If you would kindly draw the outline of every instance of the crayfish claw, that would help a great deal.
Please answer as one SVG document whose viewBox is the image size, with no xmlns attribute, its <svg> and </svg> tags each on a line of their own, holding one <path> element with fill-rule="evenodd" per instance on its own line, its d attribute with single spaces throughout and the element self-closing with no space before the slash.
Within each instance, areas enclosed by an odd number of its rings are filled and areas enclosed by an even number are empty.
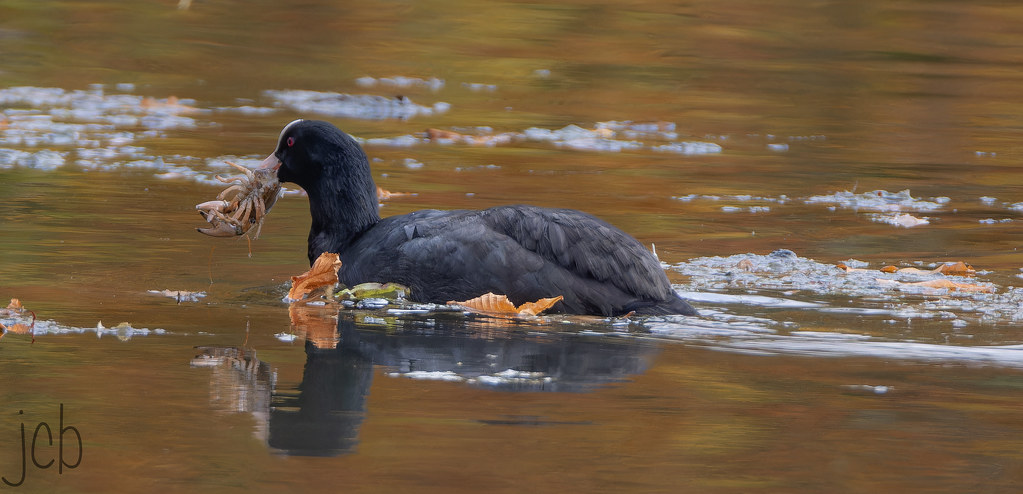
<svg viewBox="0 0 1023 494">
<path fill-rule="evenodd" d="M 198 212 L 212 226 L 205 228 L 197 228 L 197 232 L 216 237 L 227 237 L 245 235 L 255 226 L 257 238 L 261 227 L 263 219 L 280 196 L 281 186 L 275 174 L 258 170 L 254 171 L 232 162 L 227 161 L 229 165 L 243 172 L 244 176 L 227 178 L 217 175 L 217 180 L 230 185 L 218 194 L 216 200 L 204 202 L 196 205 Z"/>
</svg>

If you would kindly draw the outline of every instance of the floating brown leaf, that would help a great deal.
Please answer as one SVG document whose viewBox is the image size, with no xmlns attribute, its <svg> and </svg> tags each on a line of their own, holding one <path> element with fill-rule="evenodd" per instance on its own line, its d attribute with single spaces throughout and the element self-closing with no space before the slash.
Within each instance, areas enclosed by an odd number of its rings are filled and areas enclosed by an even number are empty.
<svg viewBox="0 0 1023 494">
<path fill-rule="evenodd" d="M 955 263 L 943 264 L 933 271 L 947 275 L 966 276 L 973 276 L 976 274 L 976 270 L 971 266 L 961 261 Z"/>
<path fill-rule="evenodd" d="M 398 197 L 403 196 L 410 195 L 412 194 L 401 192 L 392 192 L 381 188 L 381 187 L 377 186 L 377 194 L 378 200 L 386 200 L 394 197 Z"/>
<path fill-rule="evenodd" d="M 33 331 L 34 323 L 31 325 L 26 325 L 21 323 L 17 323 L 5 328 L 4 327 L 5 331 L 17 334 L 31 334 Z"/>
<path fill-rule="evenodd" d="M 463 137 L 460 133 L 452 131 L 433 128 L 429 128 L 426 132 L 427 136 L 430 140 L 450 140 L 452 141 L 461 139 Z"/>
<path fill-rule="evenodd" d="M 499 295 L 488 293 L 466 301 L 449 301 L 448 304 L 463 306 L 473 311 L 492 315 L 515 316 L 535 316 L 550 308 L 556 303 L 562 300 L 563 296 L 539 299 L 535 302 L 527 302 L 517 307 L 504 295 Z"/>
<path fill-rule="evenodd" d="M 36 316 L 34 312 L 30 310 L 27 311 L 33 319 L 29 325 L 21 323 L 16 323 L 10 326 L 6 326 L 0 323 L 0 337 L 9 332 L 17 334 L 28 334 L 32 335 L 32 343 L 35 343 L 34 332 L 34 327 Z M 11 303 L 6 310 L 19 313 L 26 311 L 17 300 L 13 298 Z"/>
<path fill-rule="evenodd" d="M 27 325 L 22 323 L 17 323 L 7 326 L 0 323 L 0 337 L 9 332 L 20 334 L 32 334 L 32 344 L 35 340 L 34 335 L 34 327 L 36 319 L 36 315 L 34 311 L 28 310 L 21 304 L 20 300 L 16 298 L 12 298 L 9 304 L 6 308 L 0 308 L 0 316 L 9 317 L 22 317 L 26 311 L 31 317 L 31 323 Z"/>
<path fill-rule="evenodd" d="M 309 270 L 301 275 L 292 277 L 292 287 L 288 295 L 288 299 L 292 301 L 298 301 L 314 290 L 324 287 L 331 287 L 338 283 L 337 271 L 341 264 L 338 254 L 325 252 L 320 255 Z"/>
</svg>

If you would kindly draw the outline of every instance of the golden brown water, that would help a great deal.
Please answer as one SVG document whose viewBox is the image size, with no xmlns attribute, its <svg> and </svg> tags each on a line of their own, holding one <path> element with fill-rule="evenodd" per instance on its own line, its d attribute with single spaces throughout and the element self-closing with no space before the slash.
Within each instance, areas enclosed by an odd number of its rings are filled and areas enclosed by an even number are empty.
<svg viewBox="0 0 1023 494">
<path fill-rule="evenodd" d="M 35 492 L 321 492 L 1016 492 L 1023 479 L 1023 427 L 1019 276 L 1019 135 L 1023 128 L 1019 32 L 1023 9 L 1011 4 L 836 2 L 555 3 L 480 2 L 245 3 L 195 0 L 184 10 L 171 2 L 5 2 L 0 14 L 0 298 L 18 298 L 38 316 L 36 337 L 8 333 L 0 344 L 0 490 Z M 294 327 L 282 298 L 289 277 L 306 269 L 307 204 L 298 194 L 281 198 L 255 242 L 201 237 L 193 205 L 215 195 L 219 160 L 266 156 L 283 124 L 300 117 L 328 119 L 366 143 L 378 186 L 415 195 L 386 200 L 382 214 L 525 203 L 588 210 L 653 245 L 680 290 L 718 295 L 697 303 L 704 318 L 623 324 L 510 325 L 446 314 L 395 317 L 379 311 L 343 311 L 337 329 L 327 313 Z M 879 266 L 966 260 L 996 289 L 992 297 L 886 291 L 820 270 L 851 258 Z M 396 141 L 432 128 L 491 135 L 612 122 L 673 123 L 675 135 L 644 133 L 595 141 L 598 147 L 640 142 L 626 150 L 572 149 L 566 141 L 521 140 L 495 146 Z M 299 90 L 406 97 L 436 111 L 407 118 L 349 118 L 297 110 L 266 92 Z M 903 191 L 938 208 L 901 210 L 931 222 L 905 229 L 872 220 L 870 209 L 812 202 L 835 192 Z M 792 249 L 809 275 L 769 274 L 772 257 L 756 257 L 753 275 L 711 257 Z M 720 152 L 685 154 L 653 148 L 683 142 L 720 144 Z M 205 298 L 180 302 L 148 291 L 205 291 Z M 379 80 L 396 75 L 424 81 L 400 88 Z M 340 338 L 337 348 L 316 348 L 316 342 Z"/>
</svg>

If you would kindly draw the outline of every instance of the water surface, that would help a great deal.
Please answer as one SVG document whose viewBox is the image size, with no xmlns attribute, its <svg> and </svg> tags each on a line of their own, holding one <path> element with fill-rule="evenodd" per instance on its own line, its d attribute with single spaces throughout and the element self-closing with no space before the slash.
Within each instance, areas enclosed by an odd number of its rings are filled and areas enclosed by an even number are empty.
<svg viewBox="0 0 1023 494">
<path fill-rule="evenodd" d="M 9 332 L 0 342 L 0 476 L 15 484 L 22 474 L 21 425 L 27 437 L 26 474 L 18 489 L 34 492 L 348 491 L 509 492 L 1014 492 L 1023 478 L 1020 307 L 1018 140 L 1022 126 L 1018 32 L 1023 10 L 1011 4 L 729 2 L 593 4 L 589 2 L 282 3 L 7 2 L 0 14 L 0 297 L 18 299 L 37 316 L 34 336 Z M 217 194 L 229 160 L 252 166 L 271 151 L 281 127 L 296 117 L 328 119 L 363 141 L 380 187 L 410 194 L 385 201 L 382 214 L 520 203 L 583 209 L 653 245 L 679 291 L 693 298 L 702 317 L 617 321 L 562 319 L 516 324 L 447 312 L 408 315 L 380 310 L 291 309 L 281 301 L 290 277 L 306 269 L 307 203 L 297 190 L 280 200 L 256 240 L 207 238 L 193 231 L 202 223 L 192 206 Z M 978 274 L 950 279 L 989 290 L 977 293 L 885 284 L 936 278 L 874 271 L 886 266 L 928 268 L 965 260 Z M 430 141 L 427 129 L 458 132 L 456 142 Z M 902 213 L 927 222 L 910 228 L 891 224 Z M 29 324 L 30 315 L 7 313 L 0 322 Z M 845 273 L 837 263 L 869 271 Z"/>
</svg>

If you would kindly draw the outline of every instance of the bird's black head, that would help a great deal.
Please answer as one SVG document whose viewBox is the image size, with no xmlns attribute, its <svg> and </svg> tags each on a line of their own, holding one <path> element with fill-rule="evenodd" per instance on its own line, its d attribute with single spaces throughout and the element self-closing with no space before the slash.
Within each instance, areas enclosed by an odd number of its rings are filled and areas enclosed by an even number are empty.
<svg viewBox="0 0 1023 494">
<path fill-rule="evenodd" d="M 278 171 L 278 179 L 282 182 L 294 182 L 310 192 L 325 179 L 336 182 L 349 182 L 349 178 L 365 178 L 371 180 L 366 156 L 357 142 L 329 122 L 298 119 L 286 125 L 280 134 L 277 145 L 272 155 L 264 161 L 264 166 L 275 167 Z"/>
<path fill-rule="evenodd" d="M 357 141 L 328 122 L 311 120 L 295 120 L 284 127 L 279 137 L 276 149 L 263 163 L 262 167 L 276 170 L 279 181 L 296 183 L 307 191 L 312 219 L 309 250 L 310 262 L 323 251 L 340 253 L 350 241 L 363 231 L 379 221 L 377 191 L 366 156 Z"/>
</svg>

